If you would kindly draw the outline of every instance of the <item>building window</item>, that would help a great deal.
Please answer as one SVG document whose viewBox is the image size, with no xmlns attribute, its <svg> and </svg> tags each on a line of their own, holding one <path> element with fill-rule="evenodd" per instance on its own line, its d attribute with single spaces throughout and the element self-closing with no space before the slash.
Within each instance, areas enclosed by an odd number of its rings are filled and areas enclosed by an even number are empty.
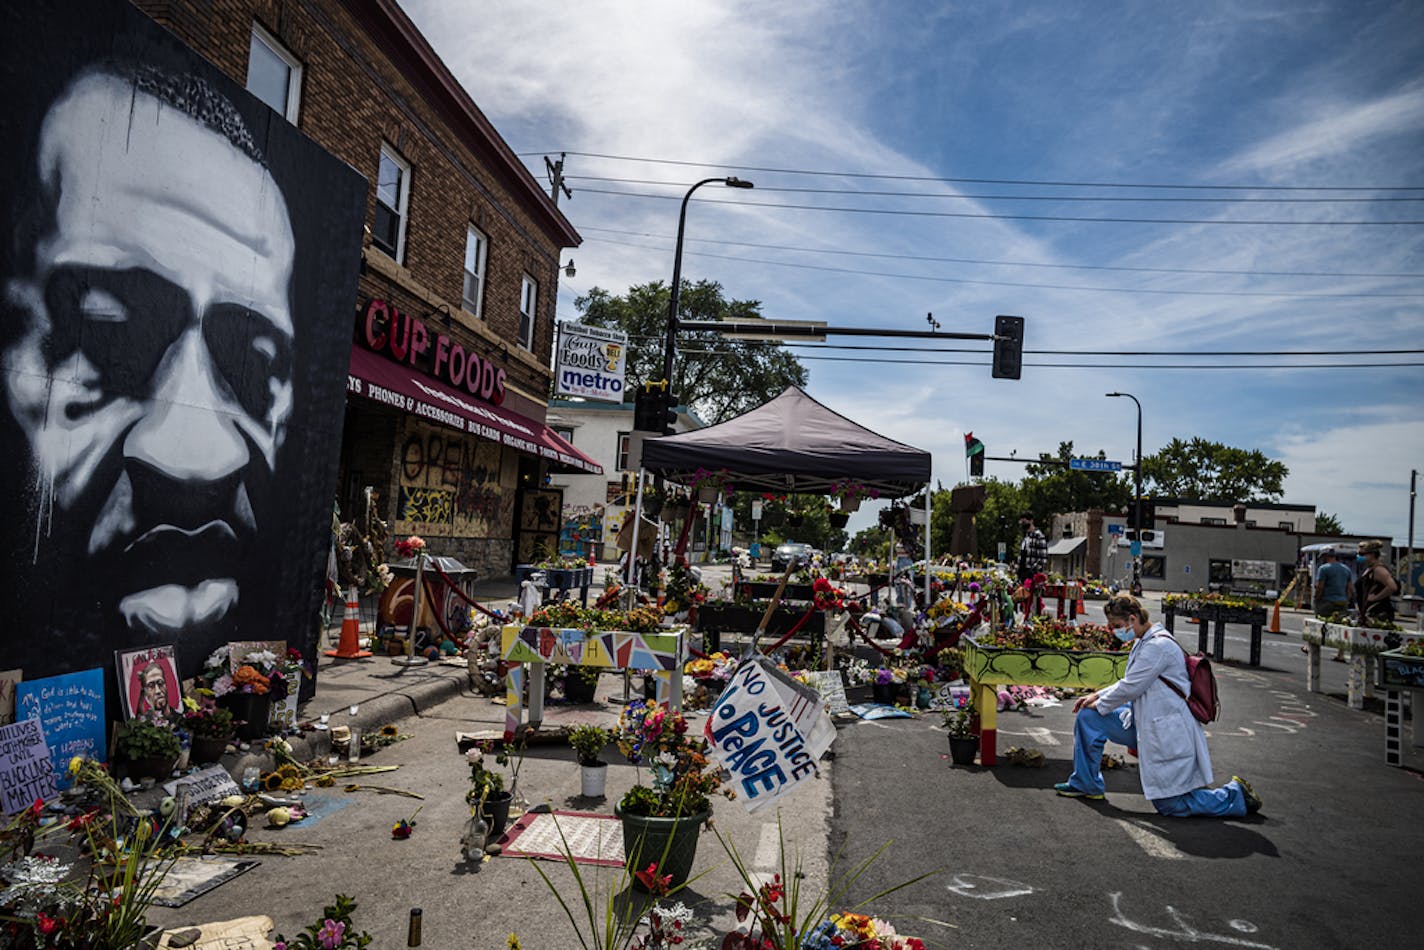
<svg viewBox="0 0 1424 950">
<path fill-rule="evenodd" d="M 467 244 L 465 252 L 462 298 L 464 309 L 477 317 L 482 317 L 482 301 L 486 270 L 488 240 L 484 234 L 471 225 L 467 230 Z"/>
<path fill-rule="evenodd" d="M 616 465 L 616 470 L 620 471 L 624 471 L 628 470 L 629 455 L 630 447 L 630 432 L 617 432 Z"/>
<path fill-rule="evenodd" d="M 297 121 L 300 101 L 302 65 L 274 36 L 258 24 L 254 24 L 251 34 L 246 89 L 295 125 Z"/>
<path fill-rule="evenodd" d="M 536 281 L 526 273 L 522 281 L 520 304 L 520 317 L 517 341 L 519 346 L 527 350 L 532 350 L 534 322 L 537 306 L 538 286 Z"/>
<path fill-rule="evenodd" d="M 1293 530 L 1295 526 L 1293 522 L 1287 521 L 1278 521 L 1278 527 L 1284 529 L 1289 530 Z"/>
<path fill-rule="evenodd" d="M 376 202 L 373 232 L 373 243 L 399 263 L 403 263 L 410 182 L 410 166 L 389 146 L 382 144 L 376 191 Z"/>
<path fill-rule="evenodd" d="M 550 426 L 551 430 L 558 436 L 571 445 L 573 444 L 573 428 L 564 426 Z"/>
<path fill-rule="evenodd" d="M 1226 518 L 1206 517 L 1200 518 L 1200 523 L 1204 525 L 1219 525 L 1223 526 L 1227 524 Z"/>
</svg>

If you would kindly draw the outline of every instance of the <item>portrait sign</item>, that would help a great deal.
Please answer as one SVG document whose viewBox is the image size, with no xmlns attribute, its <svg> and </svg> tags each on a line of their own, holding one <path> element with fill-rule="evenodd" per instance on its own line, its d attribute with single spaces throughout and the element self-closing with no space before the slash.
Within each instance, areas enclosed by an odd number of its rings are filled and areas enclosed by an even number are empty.
<svg viewBox="0 0 1424 950">
<path fill-rule="evenodd" d="M 0 6 L 0 55 L 5 63 L 0 131 L 9 159 L 0 166 L 0 454 L 0 572 L 16 596 L 6 662 L 38 677 L 109 663 L 115 652 L 174 643 L 178 676 L 192 675 L 216 646 L 255 632 L 279 629 L 314 655 L 340 442 L 367 187 L 365 180 L 125 0 L 72 0 L 57 19 L 45 4 Z"/>
<path fill-rule="evenodd" d="M 42 723 L 37 719 L 27 719 L 0 727 L 0 810 L 5 814 L 13 814 L 31 805 L 34 801 L 48 799 L 56 793 L 55 776 L 49 748 L 45 740 Z"/>
<path fill-rule="evenodd" d="M 115 664 L 120 702 L 125 719 L 137 716 L 170 718 L 180 710 L 182 705 L 180 687 L 175 664 L 175 650 L 172 644 L 115 653 Z"/>
<path fill-rule="evenodd" d="M 70 783 L 67 772 L 70 759 L 78 754 L 102 762 L 107 760 L 104 672 L 95 668 L 74 673 L 20 683 L 17 688 L 17 719 L 39 719 L 49 748 L 58 787 L 67 788 Z"/>
</svg>

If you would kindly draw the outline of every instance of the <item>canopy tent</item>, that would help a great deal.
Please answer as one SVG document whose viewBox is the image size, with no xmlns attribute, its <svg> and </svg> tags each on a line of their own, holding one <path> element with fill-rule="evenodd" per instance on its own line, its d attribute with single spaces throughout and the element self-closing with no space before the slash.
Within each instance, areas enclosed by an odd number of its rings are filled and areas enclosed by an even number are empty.
<svg viewBox="0 0 1424 950">
<path fill-rule="evenodd" d="M 723 423 L 672 436 L 644 440 L 641 467 L 670 481 L 687 484 L 698 470 L 728 470 L 728 481 L 738 490 L 828 494 L 833 484 L 848 479 L 877 490 L 882 498 L 899 498 L 917 491 L 931 480 L 931 454 L 892 440 L 863 427 L 820 404 L 796 386 L 790 386 L 773 400 Z"/>
</svg>

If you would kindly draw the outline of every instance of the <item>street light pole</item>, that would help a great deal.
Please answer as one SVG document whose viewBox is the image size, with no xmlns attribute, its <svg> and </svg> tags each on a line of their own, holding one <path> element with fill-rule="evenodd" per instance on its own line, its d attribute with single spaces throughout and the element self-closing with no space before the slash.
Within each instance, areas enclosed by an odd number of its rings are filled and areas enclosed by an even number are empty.
<svg viewBox="0 0 1424 950">
<path fill-rule="evenodd" d="M 1142 593 L 1141 576 L 1142 510 L 1141 505 L 1142 493 L 1142 409 L 1140 401 L 1134 395 L 1120 392 L 1113 392 L 1104 395 L 1111 398 L 1124 397 L 1132 399 L 1137 408 L 1136 451 L 1134 470 L 1134 523 L 1136 527 L 1136 542 L 1139 550 L 1133 557 L 1133 573 L 1132 592 L 1135 597 Z"/>
<path fill-rule="evenodd" d="M 694 192 L 703 185 L 720 182 L 728 187 L 748 189 L 753 188 L 754 183 L 734 177 L 715 177 L 701 180 L 690 187 L 684 197 L 681 204 L 676 240 L 668 322 L 666 334 L 663 368 L 663 378 L 671 387 L 675 350 L 675 337 L 677 329 L 683 244 L 686 213 L 689 200 Z"/>
</svg>

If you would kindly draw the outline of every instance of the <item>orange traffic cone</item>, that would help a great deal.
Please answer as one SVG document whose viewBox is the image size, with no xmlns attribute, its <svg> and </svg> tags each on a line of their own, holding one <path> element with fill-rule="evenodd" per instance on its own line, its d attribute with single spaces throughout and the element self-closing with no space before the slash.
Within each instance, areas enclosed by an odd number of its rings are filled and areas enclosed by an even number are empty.
<svg viewBox="0 0 1424 950">
<path fill-rule="evenodd" d="M 360 649 L 360 634 L 357 592 L 354 586 L 348 589 L 345 610 L 338 649 L 325 651 L 325 655 L 345 659 L 353 659 L 369 657 L 373 655 L 370 651 Z"/>
<path fill-rule="evenodd" d="M 1278 599 L 1274 605 L 1268 632 L 1277 634 L 1281 634 L 1280 623 L 1280 603 Z"/>
</svg>

